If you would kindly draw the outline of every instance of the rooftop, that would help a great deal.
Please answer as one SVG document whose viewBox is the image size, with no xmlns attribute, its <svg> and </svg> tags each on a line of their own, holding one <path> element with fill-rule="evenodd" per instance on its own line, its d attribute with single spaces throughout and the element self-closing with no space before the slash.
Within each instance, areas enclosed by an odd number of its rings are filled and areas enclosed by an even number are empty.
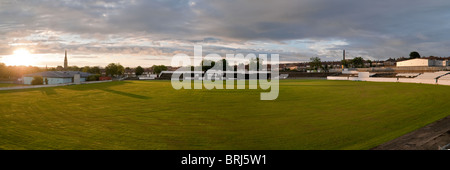
<svg viewBox="0 0 450 170">
<path fill-rule="evenodd" d="M 79 71 L 45 71 L 47 72 L 43 72 L 28 74 L 24 75 L 24 77 L 30 77 L 39 76 L 53 78 L 70 78 L 74 77 L 75 74 L 79 74 L 81 75 L 79 76 L 84 78 L 89 76 L 93 74 Z"/>
</svg>

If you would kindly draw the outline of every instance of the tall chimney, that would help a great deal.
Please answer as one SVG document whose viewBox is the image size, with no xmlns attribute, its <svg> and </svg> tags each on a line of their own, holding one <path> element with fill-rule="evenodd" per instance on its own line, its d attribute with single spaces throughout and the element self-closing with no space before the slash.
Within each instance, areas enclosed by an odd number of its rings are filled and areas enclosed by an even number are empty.
<svg viewBox="0 0 450 170">
<path fill-rule="evenodd" d="M 67 50 L 65 50 L 65 54 L 64 65 L 64 69 L 67 69 L 68 67 L 67 53 Z"/>
<path fill-rule="evenodd" d="M 343 50 L 343 60 L 345 60 L 345 50 Z"/>
<path fill-rule="evenodd" d="M 343 62 L 345 62 L 345 50 L 343 50 Z M 344 64 L 342 64 L 342 70 L 344 70 Z"/>
</svg>

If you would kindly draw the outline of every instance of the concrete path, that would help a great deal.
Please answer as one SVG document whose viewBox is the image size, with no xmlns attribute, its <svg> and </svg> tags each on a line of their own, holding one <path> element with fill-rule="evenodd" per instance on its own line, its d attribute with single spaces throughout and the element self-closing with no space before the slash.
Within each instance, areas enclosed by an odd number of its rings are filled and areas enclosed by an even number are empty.
<svg viewBox="0 0 450 170">
<path fill-rule="evenodd" d="M 395 139 L 386 143 L 379 145 L 371 150 L 433 150 L 444 149 L 441 147 L 447 146 L 446 149 L 450 149 L 450 116 L 430 124 L 422 128 L 417 130 Z"/>
<path fill-rule="evenodd" d="M 0 91 L 5 90 L 13 90 L 28 89 L 41 88 L 52 87 L 65 86 L 72 85 L 76 85 L 73 83 L 66 83 L 68 84 L 63 84 L 47 85 L 38 85 L 22 86 L 6 87 L 0 88 Z M 113 80 L 110 80 L 106 81 L 97 81 L 83 82 L 80 84 L 88 84 L 101 83 L 110 82 Z"/>
</svg>

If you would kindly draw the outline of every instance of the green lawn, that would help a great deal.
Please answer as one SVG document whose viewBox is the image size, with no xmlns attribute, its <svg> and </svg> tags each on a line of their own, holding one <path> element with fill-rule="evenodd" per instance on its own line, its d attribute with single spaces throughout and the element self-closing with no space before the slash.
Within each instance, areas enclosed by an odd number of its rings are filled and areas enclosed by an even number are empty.
<svg viewBox="0 0 450 170">
<path fill-rule="evenodd" d="M 448 97 L 450 93 L 450 86 L 415 84 L 313 80 L 282 80 L 280 84 L 280 94 L 276 101 L 263 101 L 259 100 L 261 90 L 174 90 L 169 81 L 128 81 L 23 90 L 0 91 L 0 149 L 240 149 L 368 149 L 426 125 L 437 120 L 450 115 Z"/>
<path fill-rule="evenodd" d="M 0 83 L 0 88 L 9 87 L 21 86 L 25 86 L 27 85 L 19 84 L 14 84 L 4 83 Z"/>
</svg>

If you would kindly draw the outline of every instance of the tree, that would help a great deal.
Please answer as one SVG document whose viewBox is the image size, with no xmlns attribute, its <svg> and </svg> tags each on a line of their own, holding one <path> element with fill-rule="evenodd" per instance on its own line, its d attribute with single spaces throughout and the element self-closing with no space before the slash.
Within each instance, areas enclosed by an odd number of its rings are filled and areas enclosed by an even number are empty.
<svg viewBox="0 0 450 170">
<path fill-rule="evenodd" d="M 123 66 L 119 63 L 117 65 L 117 74 L 118 76 L 122 76 L 125 72 L 125 70 Z"/>
<path fill-rule="evenodd" d="M 310 58 L 310 65 L 313 69 L 317 71 L 319 69 L 322 67 L 322 63 L 320 58 L 318 57 L 314 57 Z"/>
<path fill-rule="evenodd" d="M 32 81 L 31 82 L 32 85 L 43 85 L 43 77 L 39 76 L 34 76 Z"/>
<path fill-rule="evenodd" d="M 21 78 L 24 74 L 28 74 L 45 71 L 45 68 L 41 68 L 33 66 L 7 66 L 3 63 L 0 63 L 0 79 L 3 79 L 14 80 L 18 78 Z"/>
<path fill-rule="evenodd" d="M 341 64 L 345 67 L 343 68 L 348 68 L 349 66 L 349 62 L 346 60 L 341 60 Z"/>
<path fill-rule="evenodd" d="M 70 66 L 65 70 L 70 71 L 78 71 L 83 70 L 81 69 L 77 66 Z"/>
<path fill-rule="evenodd" d="M 96 75 L 91 75 L 86 78 L 86 81 L 98 81 L 100 76 L 99 74 L 94 74 Z"/>
<path fill-rule="evenodd" d="M 61 66 L 57 66 L 56 69 L 58 71 L 63 71 L 65 69 Z"/>
<path fill-rule="evenodd" d="M 119 63 L 115 64 L 116 63 L 112 63 L 108 64 L 105 68 L 106 75 L 108 75 L 114 77 L 120 76 L 123 75 L 123 74 L 125 70 L 123 66 Z"/>
<path fill-rule="evenodd" d="M 46 78 L 45 77 L 44 81 L 47 86 L 48 84 L 48 79 Z"/>
<path fill-rule="evenodd" d="M 216 62 L 209 60 L 202 60 L 200 64 L 202 67 L 202 71 L 206 71 L 212 68 L 213 68 L 216 63 Z M 209 63 L 207 62 L 211 63 L 208 65 L 203 63 Z"/>
<path fill-rule="evenodd" d="M 85 66 L 80 70 L 83 72 L 85 72 L 93 74 L 101 74 L 100 68 L 97 66 L 92 67 L 86 66 Z"/>
<path fill-rule="evenodd" d="M 117 65 L 115 63 L 111 63 L 109 64 L 105 67 L 105 71 L 107 76 L 115 76 L 117 73 L 117 69 L 118 71 Z"/>
<path fill-rule="evenodd" d="M 356 68 L 360 68 L 364 67 L 364 59 L 361 57 L 355 57 L 355 58 L 351 60 L 352 65 Z"/>
<path fill-rule="evenodd" d="M 138 76 L 142 75 L 144 71 L 144 70 L 141 66 L 137 66 L 139 67 L 136 67 L 135 71 L 135 75 Z"/>
<path fill-rule="evenodd" d="M 153 72 L 158 75 L 163 71 L 166 71 L 167 69 L 168 68 L 164 65 L 153 65 L 152 68 Z"/>
<path fill-rule="evenodd" d="M 7 74 L 7 68 L 5 64 L 4 63 L 0 63 L 0 78 L 3 78 L 1 77 L 5 78 Z"/>
<path fill-rule="evenodd" d="M 84 66 L 82 69 L 82 72 L 85 72 L 90 73 L 90 69 L 92 69 L 88 66 Z"/>
<path fill-rule="evenodd" d="M 93 66 L 95 67 L 91 67 L 89 70 L 89 73 L 96 74 L 101 74 L 101 71 L 99 66 Z"/>
<path fill-rule="evenodd" d="M 419 58 L 421 58 L 420 54 L 418 52 L 414 51 L 412 52 L 411 52 L 409 56 L 410 56 L 410 59 Z"/>
</svg>

